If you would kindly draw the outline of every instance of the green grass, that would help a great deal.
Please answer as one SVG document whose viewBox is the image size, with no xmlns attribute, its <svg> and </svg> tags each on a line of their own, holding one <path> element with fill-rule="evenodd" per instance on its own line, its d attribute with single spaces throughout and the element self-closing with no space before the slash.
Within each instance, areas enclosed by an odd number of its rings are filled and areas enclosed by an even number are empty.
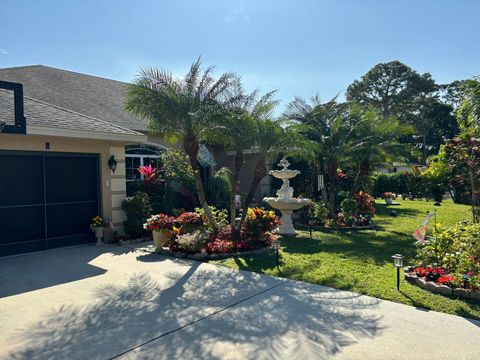
<svg viewBox="0 0 480 360">
<path fill-rule="evenodd" d="M 469 206 L 455 204 L 446 200 L 441 207 L 436 207 L 430 202 L 402 200 L 400 206 L 387 207 L 379 202 L 376 206 L 377 212 L 375 219 L 377 226 L 375 230 L 356 231 L 314 231 L 311 239 L 307 231 L 301 230 L 296 238 L 281 238 L 280 271 L 276 267 L 274 256 L 252 257 L 242 257 L 216 262 L 229 267 L 273 275 L 338 288 L 427 309 L 473 318 L 480 319 L 480 304 L 473 301 L 462 300 L 434 294 L 409 284 L 402 279 L 400 293 L 396 289 L 396 273 L 391 257 L 394 253 L 402 253 L 406 258 L 407 263 L 413 264 L 415 253 L 414 239 L 411 235 L 423 220 L 427 211 L 437 210 L 437 221 L 446 226 L 452 225 L 462 219 L 471 219 Z M 395 218 L 388 215 L 393 209 L 400 215 Z"/>
</svg>

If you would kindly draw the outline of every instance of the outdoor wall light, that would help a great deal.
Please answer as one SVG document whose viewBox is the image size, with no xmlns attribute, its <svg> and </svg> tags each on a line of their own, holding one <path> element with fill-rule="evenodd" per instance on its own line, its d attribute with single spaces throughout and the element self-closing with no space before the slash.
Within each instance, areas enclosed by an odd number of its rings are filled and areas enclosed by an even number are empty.
<svg viewBox="0 0 480 360">
<path fill-rule="evenodd" d="M 399 290 L 400 284 L 400 268 L 404 267 L 403 266 L 403 262 L 404 256 L 400 254 L 396 254 L 392 256 L 393 262 L 394 260 L 394 266 L 396 267 L 397 271 L 397 290 Z"/>
<path fill-rule="evenodd" d="M 113 155 L 111 155 L 110 159 L 108 161 L 108 165 L 111 171 L 114 173 L 116 169 L 117 165 L 118 162 L 115 160 L 115 156 Z"/>
</svg>

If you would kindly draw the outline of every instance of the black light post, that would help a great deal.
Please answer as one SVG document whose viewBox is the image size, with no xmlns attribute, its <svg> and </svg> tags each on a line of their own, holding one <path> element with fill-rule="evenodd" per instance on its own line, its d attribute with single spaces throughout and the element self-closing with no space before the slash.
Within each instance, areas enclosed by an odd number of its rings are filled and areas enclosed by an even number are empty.
<svg viewBox="0 0 480 360">
<path fill-rule="evenodd" d="M 399 254 L 396 254 L 392 256 L 393 262 L 394 260 L 394 266 L 396 267 L 397 271 L 397 290 L 399 290 L 400 286 L 400 268 L 404 267 L 403 266 L 403 259 L 404 259 L 403 255 Z"/>
</svg>

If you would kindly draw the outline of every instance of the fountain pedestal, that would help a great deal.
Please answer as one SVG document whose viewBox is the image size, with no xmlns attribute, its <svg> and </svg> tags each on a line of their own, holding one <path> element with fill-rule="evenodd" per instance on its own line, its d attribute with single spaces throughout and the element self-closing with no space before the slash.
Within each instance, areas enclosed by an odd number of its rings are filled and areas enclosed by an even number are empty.
<svg viewBox="0 0 480 360">
<path fill-rule="evenodd" d="M 276 193 L 278 197 L 267 197 L 262 200 L 274 208 L 281 211 L 282 215 L 281 219 L 282 223 L 277 229 L 277 233 L 281 235 L 292 236 L 297 235 L 293 225 L 291 216 L 294 210 L 298 210 L 307 204 L 310 200 L 305 198 L 299 199 L 293 197 L 293 188 L 289 186 L 289 180 L 299 174 L 301 171 L 287 169 L 290 164 L 284 157 L 278 164 L 284 168 L 281 170 L 271 170 L 269 174 L 277 178 L 282 179 L 283 183 L 280 189 Z"/>
<path fill-rule="evenodd" d="M 282 217 L 281 215 L 281 220 L 282 224 L 278 227 L 277 232 L 278 234 L 290 236 L 295 236 L 297 233 L 293 226 L 293 224 L 291 216 L 293 212 L 294 211 L 282 210 L 281 209 Z"/>
</svg>

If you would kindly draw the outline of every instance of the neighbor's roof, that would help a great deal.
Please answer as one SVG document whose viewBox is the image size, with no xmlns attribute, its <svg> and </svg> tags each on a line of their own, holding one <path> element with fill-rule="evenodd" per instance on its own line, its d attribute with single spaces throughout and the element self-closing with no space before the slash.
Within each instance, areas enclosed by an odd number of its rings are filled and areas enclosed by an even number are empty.
<svg viewBox="0 0 480 360">
<path fill-rule="evenodd" d="M 27 133 L 34 133 L 29 129 L 38 127 L 56 130 L 65 130 L 72 131 L 71 136 L 76 134 L 80 137 L 79 132 L 87 132 L 91 138 L 102 138 L 109 139 L 109 136 L 105 136 L 104 134 L 110 135 L 111 134 L 123 136 L 135 136 L 144 137 L 145 135 L 141 133 L 121 126 L 97 119 L 66 109 L 34 99 L 24 96 L 24 112 L 27 122 Z M 12 122 L 11 116 L 13 112 L 8 110 L 13 108 L 13 93 L 6 90 L 0 89 L 0 103 L 2 106 L 0 110 L 8 109 L 6 111 L 0 111 L 0 119 L 8 123 Z"/>
<path fill-rule="evenodd" d="M 127 83 L 55 68 L 39 65 L 26 66 L 0 69 L 0 80 L 15 82 L 23 84 L 24 95 L 53 105 L 98 119 L 123 126 L 135 130 L 144 131 L 147 127 L 147 120 L 134 116 L 123 109 L 127 91 Z"/>
</svg>

